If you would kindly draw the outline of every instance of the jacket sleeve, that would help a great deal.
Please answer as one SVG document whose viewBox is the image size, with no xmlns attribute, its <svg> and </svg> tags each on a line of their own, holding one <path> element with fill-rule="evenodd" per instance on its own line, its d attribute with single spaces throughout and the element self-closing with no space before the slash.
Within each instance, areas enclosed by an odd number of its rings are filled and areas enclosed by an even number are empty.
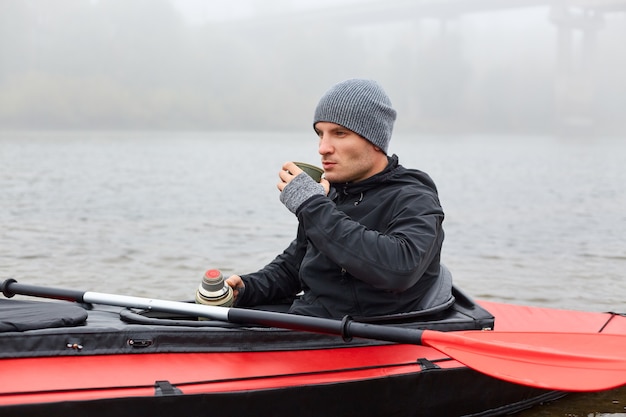
<svg viewBox="0 0 626 417">
<path fill-rule="evenodd" d="M 444 234 L 442 224 L 444 216 L 437 197 L 429 193 L 403 193 L 381 207 L 375 207 L 371 210 L 380 211 L 380 217 L 385 219 L 375 229 L 365 226 L 338 209 L 330 198 L 314 196 L 301 206 L 297 214 L 300 224 L 315 247 L 334 262 L 354 277 L 380 289 L 392 291 L 403 291 L 415 285 L 435 259 L 439 258 Z"/>
<path fill-rule="evenodd" d="M 305 246 L 303 246 L 304 239 L 299 230 L 298 237 L 279 255 L 274 260 L 259 271 L 241 276 L 244 282 L 245 288 L 238 298 L 236 304 L 238 306 L 250 306 L 274 303 L 279 302 L 283 300 L 290 303 L 301 290 L 299 275 L 299 269 L 301 260 L 304 254 Z"/>
</svg>

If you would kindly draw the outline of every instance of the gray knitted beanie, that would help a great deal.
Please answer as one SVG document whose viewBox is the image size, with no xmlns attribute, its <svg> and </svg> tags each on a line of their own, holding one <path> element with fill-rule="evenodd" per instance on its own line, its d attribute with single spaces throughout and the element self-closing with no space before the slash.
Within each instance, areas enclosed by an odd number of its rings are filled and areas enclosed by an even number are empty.
<svg viewBox="0 0 626 417">
<path fill-rule="evenodd" d="M 380 85 L 374 81 L 362 79 L 349 79 L 333 86 L 322 96 L 315 110 L 313 126 L 320 121 L 338 124 L 358 134 L 383 150 L 386 154 L 391 137 L 394 123 L 396 116 L 396 112 L 393 108 L 390 100 Z"/>
</svg>

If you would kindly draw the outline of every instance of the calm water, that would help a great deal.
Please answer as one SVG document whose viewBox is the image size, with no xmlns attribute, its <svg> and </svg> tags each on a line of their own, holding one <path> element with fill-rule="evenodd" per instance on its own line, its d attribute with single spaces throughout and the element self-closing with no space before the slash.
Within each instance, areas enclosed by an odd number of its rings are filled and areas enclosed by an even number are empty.
<svg viewBox="0 0 626 417">
<path fill-rule="evenodd" d="M 294 238 L 296 219 L 278 201 L 277 173 L 284 160 L 298 160 L 319 164 L 315 137 L 312 133 L 126 133 L 66 132 L 58 133 L 0 133 L 0 278 L 13 277 L 21 282 L 171 299 L 191 299 L 205 269 L 220 268 L 227 274 L 251 272 L 271 260 Z M 451 268 L 457 284 L 477 298 L 581 310 L 626 312 L 626 210 L 626 139 L 571 140 L 542 137 L 439 137 L 396 135 L 389 150 L 399 155 L 402 164 L 429 172 L 438 185 L 446 216 L 443 261 Z M 549 407 L 534 408 L 527 416 L 625 416 L 626 394 L 626 390 L 607 393 L 608 397 L 572 396 Z"/>
</svg>

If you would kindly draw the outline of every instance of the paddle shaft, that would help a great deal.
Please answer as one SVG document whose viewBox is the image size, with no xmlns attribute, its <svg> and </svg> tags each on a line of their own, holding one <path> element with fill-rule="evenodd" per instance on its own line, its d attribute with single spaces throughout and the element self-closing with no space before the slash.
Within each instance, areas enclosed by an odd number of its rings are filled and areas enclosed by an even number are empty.
<svg viewBox="0 0 626 417">
<path fill-rule="evenodd" d="M 143 309 L 155 311 L 201 317 L 232 323 L 258 325 L 342 336 L 346 340 L 356 337 L 409 344 L 422 344 L 423 330 L 399 328 L 355 322 L 348 317 L 340 321 L 336 320 L 266 311 L 236 308 L 231 308 L 190 303 L 104 293 L 53 288 L 17 283 L 13 278 L 2 283 L 1 290 L 6 297 L 11 297 L 17 294 L 62 300 Z"/>
</svg>

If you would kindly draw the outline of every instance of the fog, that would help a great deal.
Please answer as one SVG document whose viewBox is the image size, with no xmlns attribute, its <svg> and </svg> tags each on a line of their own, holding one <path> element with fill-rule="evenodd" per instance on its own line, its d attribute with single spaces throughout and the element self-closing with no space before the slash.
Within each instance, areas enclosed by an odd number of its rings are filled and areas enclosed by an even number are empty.
<svg viewBox="0 0 626 417">
<path fill-rule="evenodd" d="M 384 86 L 398 111 L 397 130 L 442 133 L 500 133 L 581 135 L 588 136 L 625 136 L 626 82 L 626 0 L 606 1 L 596 8 L 580 7 L 581 2 L 522 2 L 515 0 L 380 1 L 230 0 L 0 0 L 0 130 L 31 129 L 264 130 L 309 130 L 314 106 L 322 93 L 333 83 L 352 77 L 374 78 Z"/>
</svg>

